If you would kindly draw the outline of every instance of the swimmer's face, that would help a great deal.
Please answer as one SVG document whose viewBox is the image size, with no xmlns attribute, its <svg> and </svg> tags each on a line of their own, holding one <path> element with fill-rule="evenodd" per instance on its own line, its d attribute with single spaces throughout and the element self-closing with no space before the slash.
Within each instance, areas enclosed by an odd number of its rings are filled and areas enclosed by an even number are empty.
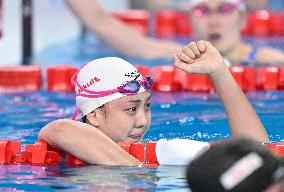
<svg viewBox="0 0 284 192">
<path fill-rule="evenodd" d="M 106 104 L 104 109 L 97 109 L 95 113 L 96 115 L 96 121 L 98 124 L 98 129 L 99 129 L 112 139 L 117 142 L 127 141 L 134 142 L 139 142 L 144 135 L 148 129 L 151 123 L 151 93 L 147 92 L 137 94 L 123 97 L 115 100 Z"/>
<path fill-rule="evenodd" d="M 235 5 L 223 0 L 207 0 L 202 2 L 193 8 L 191 12 L 191 18 L 194 31 L 195 29 L 195 33 L 198 37 L 200 39 L 206 40 L 212 43 L 221 53 L 225 53 L 231 48 L 238 42 L 240 41 L 240 31 L 243 24 L 243 16 Z"/>
</svg>

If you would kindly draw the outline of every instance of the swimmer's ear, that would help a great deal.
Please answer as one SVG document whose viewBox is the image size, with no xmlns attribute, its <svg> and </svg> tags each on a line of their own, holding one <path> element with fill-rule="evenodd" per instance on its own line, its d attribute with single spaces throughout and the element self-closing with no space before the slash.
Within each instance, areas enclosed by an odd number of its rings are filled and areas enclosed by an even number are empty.
<svg viewBox="0 0 284 192">
<path fill-rule="evenodd" d="M 98 120 L 99 115 L 97 110 L 95 110 L 86 115 L 86 122 L 91 125 L 95 127 L 98 127 L 99 125 L 99 118 Z"/>
</svg>

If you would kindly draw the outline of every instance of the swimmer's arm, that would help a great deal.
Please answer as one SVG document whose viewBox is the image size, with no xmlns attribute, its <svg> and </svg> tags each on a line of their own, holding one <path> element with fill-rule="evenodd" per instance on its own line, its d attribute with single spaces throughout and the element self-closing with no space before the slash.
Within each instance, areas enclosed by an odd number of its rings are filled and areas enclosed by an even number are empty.
<svg viewBox="0 0 284 192">
<path fill-rule="evenodd" d="M 47 142 L 52 146 L 71 153 L 80 159 L 86 162 L 94 164 L 115 165 L 137 166 L 141 164 L 137 159 L 130 155 L 109 138 L 105 135 L 99 130 L 87 124 L 67 119 L 60 119 L 52 122 L 43 127 L 39 133 L 39 139 Z"/>
<path fill-rule="evenodd" d="M 263 47 L 265 48 L 261 48 L 257 51 L 256 58 L 256 63 L 260 65 L 267 65 L 283 67 L 284 65 L 284 54 L 281 50 L 273 48 L 267 47 Z"/>
<path fill-rule="evenodd" d="M 189 4 L 188 0 L 182 0 L 178 1 L 172 0 L 146 0 L 148 1 L 142 0 L 132 0 L 133 3 L 134 1 L 134 5 L 137 1 L 138 6 L 144 8 L 148 10 L 154 11 L 167 10 L 171 10 L 188 11 L 189 9 Z M 141 5 L 142 3 L 142 7 Z"/>
<path fill-rule="evenodd" d="M 187 72 L 192 73 L 203 74 L 209 75 L 214 85 L 216 90 L 220 97 L 223 103 L 229 122 L 232 136 L 242 136 L 251 138 L 261 142 L 268 141 L 268 136 L 258 116 L 248 100 L 234 79 L 229 70 L 224 63 L 223 59 L 217 49 L 208 42 L 204 41 L 200 41 L 196 43 L 194 42 L 190 43 L 183 48 L 182 51 L 175 55 L 175 65 L 179 68 Z"/>
<path fill-rule="evenodd" d="M 165 58 L 169 57 L 174 53 L 181 48 L 181 45 L 173 42 L 159 40 L 155 40 L 150 38 L 145 37 L 138 32 L 134 29 L 123 23 L 109 14 L 101 8 L 95 0 L 66 0 L 66 1 L 73 11 L 79 18 L 86 27 L 92 32 L 96 34 L 105 42 L 110 46 L 118 51 L 129 55 L 148 58 Z"/>
<path fill-rule="evenodd" d="M 210 77 L 214 85 L 216 90 L 220 97 L 223 103 L 229 122 L 231 130 L 231 136 L 242 136 L 251 138 L 261 142 L 269 141 L 268 136 L 257 114 L 250 103 L 247 98 L 234 79 L 229 70 L 224 64 L 223 67 L 220 68 L 212 74 L 211 73 Z"/>
</svg>

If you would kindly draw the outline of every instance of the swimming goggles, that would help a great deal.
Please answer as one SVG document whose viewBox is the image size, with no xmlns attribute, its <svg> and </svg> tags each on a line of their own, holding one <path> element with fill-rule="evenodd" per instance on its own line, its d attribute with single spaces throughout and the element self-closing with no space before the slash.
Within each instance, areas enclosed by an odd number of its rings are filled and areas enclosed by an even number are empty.
<svg viewBox="0 0 284 192">
<path fill-rule="evenodd" d="M 207 17 L 214 13 L 217 14 L 224 15 L 228 15 L 232 13 L 234 11 L 239 7 L 239 2 L 238 4 L 234 4 L 225 2 L 223 2 L 214 10 L 210 9 L 208 6 L 201 4 L 198 5 L 192 8 L 192 12 L 194 16 L 201 18 L 202 17 Z"/>
<path fill-rule="evenodd" d="M 115 89 L 104 91 L 92 91 L 85 88 L 79 84 L 77 80 L 74 81 L 74 83 L 79 89 L 77 96 L 79 96 L 91 98 L 97 98 L 106 96 L 110 95 L 114 93 L 120 93 L 125 95 L 129 95 L 134 94 L 139 92 L 141 86 L 143 86 L 147 92 L 148 91 L 151 89 L 151 88 L 153 84 L 153 80 L 152 77 L 147 77 L 140 80 L 134 80 L 123 83 L 123 84 Z M 86 93 L 81 93 L 84 92 Z"/>
</svg>

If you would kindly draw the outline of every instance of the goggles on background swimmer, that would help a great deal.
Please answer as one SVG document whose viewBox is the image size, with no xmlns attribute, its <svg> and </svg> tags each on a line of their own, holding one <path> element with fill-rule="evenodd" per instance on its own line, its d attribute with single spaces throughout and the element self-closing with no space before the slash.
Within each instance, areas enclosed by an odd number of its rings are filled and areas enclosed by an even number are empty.
<svg viewBox="0 0 284 192">
<path fill-rule="evenodd" d="M 217 8 L 213 10 L 206 5 L 201 4 L 194 6 L 191 10 L 194 16 L 199 17 L 207 17 L 211 15 L 213 13 L 223 15 L 228 15 L 232 13 L 234 11 L 239 8 L 240 4 L 234 4 L 226 2 L 222 2 Z"/>
</svg>

